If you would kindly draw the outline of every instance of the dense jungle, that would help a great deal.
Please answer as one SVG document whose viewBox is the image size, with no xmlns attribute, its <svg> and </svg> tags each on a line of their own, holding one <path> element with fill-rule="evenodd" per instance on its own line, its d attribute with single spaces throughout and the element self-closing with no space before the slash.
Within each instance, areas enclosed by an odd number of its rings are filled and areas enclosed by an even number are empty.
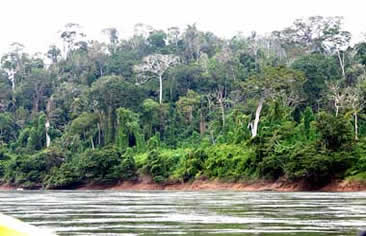
<svg viewBox="0 0 366 236">
<path fill-rule="evenodd" d="M 101 29 L 106 41 L 87 40 L 81 26 L 75 23 L 68 23 L 59 33 L 60 45 L 51 45 L 48 51 L 29 55 L 21 43 L 13 43 L 10 50 L 0 58 L 0 183 L 24 188 L 71 189 L 90 184 L 101 185 L 112 185 L 126 181 L 136 181 L 148 175 L 155 184 L 183 183 L 200 179 L 233 182 L 266 180 L 295 182 L 302 181 L 315 188 L 323 186 L 334 180 L 366 181 L 366 37 L 357 43 L 343 26 L 341 17 L 313 17 L 296 20 L 286 28 L 261 35 L 254 32 L 246 35 L 240 33 L 229 39 L 221 38 L 210 32 L 200 31 L 194 23 L 183 29 L 172 27 L 166 30 L 155 29 L 148 25 L 136 24 L 134 34 L 127 38 L 120 38 L 116 28 Z"/>
</svg>

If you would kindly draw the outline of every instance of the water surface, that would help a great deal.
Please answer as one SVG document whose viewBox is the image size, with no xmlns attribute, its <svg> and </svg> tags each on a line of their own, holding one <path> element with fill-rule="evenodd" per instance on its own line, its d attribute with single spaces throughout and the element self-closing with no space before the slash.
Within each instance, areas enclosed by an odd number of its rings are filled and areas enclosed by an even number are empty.
<svg viewBox="0 0 366 236">
<path fill-rule="evenodd" d="M 228 191 L 196 192 L 156 191 L 129 191 L 123 192 L 101 191 L 11 191 L 9 192 L 0 192 L 0 212 L 13 216 L 37 226 L 54 230 L 59 235 L 209 235 L 356 235 L 360 229 L 366 229 L 366 193 L 287 193 L 265 192 L 232 192 Z"/>
</svg>

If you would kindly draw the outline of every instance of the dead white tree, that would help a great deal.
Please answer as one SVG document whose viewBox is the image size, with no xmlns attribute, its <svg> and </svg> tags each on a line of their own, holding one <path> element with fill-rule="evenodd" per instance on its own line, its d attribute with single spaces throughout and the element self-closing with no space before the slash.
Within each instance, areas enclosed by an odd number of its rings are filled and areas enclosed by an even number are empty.
<svg viewBox="0 0 366 236">
<path fill-rule="evenodd" d="M 337 48 L 336 52 L 337 54 L 338 59 L 340 67 L 341 67 L 342 75 L 343 79 L 346 79 L 345 66 L 345 53 L 343 50 L 342 52 Z"/>
<path fill-rule="evenodd" d="M 358 140 L 358 113 L 364 108 L 365 102 L 363 98 L 361 88 L 358 86 L 354 87 L 349 87 L 345 89 L 346 102 L 349 108 L 350 108 L 353 115 L 354 121 L 354 128 L 355 140 Z"/>
<path fill-rule="evenodd" d="M 51 143 L 51 139 L 49 133 L 50 125 L 50 121 L 51 113 L 53 109 L 53 97 L 51 96 L 48 101 L 47 103 L 46 112 L 47 112 L 46 115 L 45 130 L 46 128 L 46 146 L 47 148 L 50 147 Z"/>
<path fill-rule="evenodd" d="M 327 85 L 329 92 L 328 96 L 329 98 L 333 103 L 336 113 L 336 117 L 338 116 L 340 109 L 340 108 L 344 107 L 344 106 L 346 102 L 346 95 L 340 85 L 339 82 L 328 82 Z"/>
<path fill-rule="evenodd" d="M 163 76 L 166 71 L 171 67 L 179 63 L 179 57 L 171 54 L 167 55 L 159 54 L 153 54 L 143 58 L 143 63 L 134 67 L 134 71 L 138 73 L 136 84 L 143 84 L 156 76 L 159 80 L 159 103 L 162 104 L 163 90 Z"/>
<path fill-rule="evenodd" d="M 11 49 L 9 53 L 5 55 L 1 58 L 1 66 L 4 71 L 8 74 L 8 78 L 12 86 L 12 91 L 14 94 L 16 87 L 16 74 L 19 73 L 23 72 L 24 67 L 23 62 L 23 57 L 25 56 L 24 49 L 24 45 L 23 45 L 19 43 L 15 42 L 10 45 Z"/>
</svg>

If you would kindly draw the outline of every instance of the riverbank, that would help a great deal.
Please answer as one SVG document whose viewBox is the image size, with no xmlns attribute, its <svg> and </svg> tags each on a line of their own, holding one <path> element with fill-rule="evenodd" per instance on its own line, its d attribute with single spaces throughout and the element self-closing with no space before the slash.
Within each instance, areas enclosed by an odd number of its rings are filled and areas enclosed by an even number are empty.
<svg viewBox="0 0 366 236">
<path fill-rule="evenodd" d="M 165 190 L 188 191 L 199 191 L 222 190 L 245 191 L 266 191 L 289 192 L 298 192 L 302 191 L 315 192 L 349 192 L 366 191 L 366 182 L 343 180 L 335 180 L 324 186 L 319 188 L 315 188 L 305 183 L 304 181 L 292 182 L 280 180 L 274 182 L 261 180 L 244 182 L 225 182 L 217 180 L 196 180 L 191 182 L 181 183 L 158 184 L 153 182 L 151 178 L 145 177 L 135 181 L 127 181 L 112 185 L 89 184 L 72 189 L 75 190 L 112 190 L 116 191 L 141 190 Z M 0 191 L 16 190 L 19 187 L 5 184 L 0 185 Z"/>
<path fill-rule="evenodd" d="M 16 187 L 8 185 L 9 184 L 0 184 L 0 191 L 4 191 L 17 189 L 16 188 Z"/>
<path fill-rule="evenodd" d="M 366 191 L 366 183 L 362 183 L 354 181 L 335 181 L 321 188 L 315 188 L 308 185 L 304 181 L 297 182 L 277 181 L 273 182 L 267 181 L 238 182 L 234 183 L 217 181 L 218 180 L 198 180 L 188 183 L 178 183 L 162 185 L 150 182 L 149 180 L 144 180 L 137 182 L 126 182 L 109 187 L 99 189 L 116 190 L 168 190 L 191 191 L 225 190 L 244 191 L 269 191 L 288 192 L 311 191 L 338 192 L 347 192 Z M 90 189 L 87 185 L 79 189 Z M 99 187 L 97 186 L 88 186 L 91 187 Z"/>
</svg>

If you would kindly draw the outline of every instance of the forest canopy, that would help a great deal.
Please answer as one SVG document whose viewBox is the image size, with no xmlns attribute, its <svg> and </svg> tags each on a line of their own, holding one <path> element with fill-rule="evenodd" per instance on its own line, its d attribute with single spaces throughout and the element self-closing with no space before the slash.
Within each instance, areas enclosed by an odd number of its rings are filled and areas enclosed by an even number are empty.
<svg viewBox="0 0 366 236">
<path fill-rule="evenodd" d="M 46 53 L 29 55 L 21 43 L 12 43 L 10 51 L 1 56 L 0 73 L 0 179 L 2 183 L 31 188 L 70 188 L 89 183 L 111 184 L 127 180 L 133 181 L 144 175 L 150 176 L 157 183 L 186 182 L 202 177 L 232 181 L 255 179 L 284 179 L 291 181 L 303 180 L 314 186 L 321 186 L 336 178 L 351 178 L 359 180 L 366 178 L 366 79 L 366 40 L 353 44 L 350 32 L 343 28 L 343 18 L 317 16 L 297 20 L 284 29 L 261 35 L 254 33 L 247 35 L 239 34 L 229 39 L 220 38 L 212 33 L 199 30 L 195 24 L 182 29 L 172 27 L 165 31 L 141 24 L 136 25 L 135 34 L 123 40 L 115 28 L 101 29 L 110 41 L 87 40 L 79 24 L 67 23 L 59 36 L 63 47 L 51 45 Z"/>
</svg>

